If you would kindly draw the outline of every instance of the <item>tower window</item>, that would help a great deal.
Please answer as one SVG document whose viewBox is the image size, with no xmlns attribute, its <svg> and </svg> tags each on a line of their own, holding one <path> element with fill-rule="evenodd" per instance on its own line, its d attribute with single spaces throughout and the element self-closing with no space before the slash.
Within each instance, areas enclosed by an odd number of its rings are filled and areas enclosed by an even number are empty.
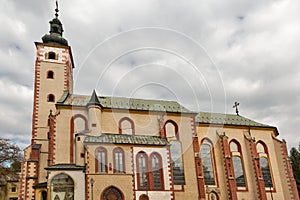
<svg viewBox="0 0 300 200">
<path fill-rule="evenodd" d="M 54 72 L 52 71 L 48 71 L 47 74 L 47 78 L 50 79 L 54 79 Z"/>
<path fill-rule="evenodd" d="M 53 94 L 49 94 L 47 100 L 48 98 L 48 102 L 55 102 L 55 96 Z"/>
<path fill-rule="evenodd" d="M 58 59 L 58 55 L 54 52 L 51 51 L 51 52 L 46 53 L 45 56 L 46 59 L 50 59 L 57 60 Z"/>
</svg>

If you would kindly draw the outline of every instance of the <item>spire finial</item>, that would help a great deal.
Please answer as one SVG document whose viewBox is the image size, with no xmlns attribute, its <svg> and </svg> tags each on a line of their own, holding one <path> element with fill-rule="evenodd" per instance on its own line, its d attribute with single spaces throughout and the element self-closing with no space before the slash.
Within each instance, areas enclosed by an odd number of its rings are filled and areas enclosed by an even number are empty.
<svg viewBox="0 0 300 200">
<path fill-rule="evenodd" d="M 58 16 L 58 11 L 59 13 L 58 5 L 58 1 L 56 0 L 56 6 L 55 13 L 56 11 L 55 15 L 57 19 Z"/>
</svg>

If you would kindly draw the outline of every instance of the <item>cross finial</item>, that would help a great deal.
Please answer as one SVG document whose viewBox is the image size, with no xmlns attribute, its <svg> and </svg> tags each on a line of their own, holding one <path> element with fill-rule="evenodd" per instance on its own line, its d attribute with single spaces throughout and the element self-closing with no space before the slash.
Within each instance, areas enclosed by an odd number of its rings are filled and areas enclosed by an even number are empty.
<svg viewBox="0 0 300 200">
<path fill-rule="evenodd" d="M 238 108 L 239 104 L 238 102 L 235 102 L 233 106 L 233 108 L 236 108 L 236 113 L 239 117 L 239 112 Z"/>
<path fill-rule="evenodd" d="M 58 11 L 59 13 L 58 5 L 58 1 L 56 0 L 56 6 L 55 13 L 56 11 L 55 15 L 57 19 L 58 16 Z"/>
</svg>

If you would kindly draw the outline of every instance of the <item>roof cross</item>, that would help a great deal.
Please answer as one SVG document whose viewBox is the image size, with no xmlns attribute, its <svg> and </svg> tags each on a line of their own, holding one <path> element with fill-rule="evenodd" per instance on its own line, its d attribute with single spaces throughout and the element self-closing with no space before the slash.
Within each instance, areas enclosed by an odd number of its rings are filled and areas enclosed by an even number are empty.
<svg viewBox="0 0 300 200">
<path fill-rule="evenodd" d="M 236 113 L 239 117 L 239 113 L 238 106 L 241 105 L 237 102 L 235 102 L 233 106 L 233 108 L 236 108 Z"/>
<path fill-rule="evenodd" d="M 56 0 L 56 6 L 55 13 L 56 11 L 55 15 L 57 19 L 58 16 L 58 11 L 59 13 L 58 5 L 58 1 Z"/>
</svg>

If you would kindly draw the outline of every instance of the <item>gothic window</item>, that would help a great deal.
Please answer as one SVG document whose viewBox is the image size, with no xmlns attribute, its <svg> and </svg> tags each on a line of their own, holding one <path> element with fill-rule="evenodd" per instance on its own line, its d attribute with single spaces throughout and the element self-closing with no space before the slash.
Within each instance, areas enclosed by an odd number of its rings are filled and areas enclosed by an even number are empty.
<svg viewBox="0 0 300 200">
<path fill-rule="evenodd" d="M 123 195 L 120 190 L 115 187 L 112 186 L 104 190 L 103 194 L 102 192 L 102 196 L 101 200 L 121 200 L 125 199 L 123 197 Z"/>
<path fill-rule="evenodd" d="M 120 148 L 116 148 L 113 150 L 114 162 L 114 172 L 117 173 L 122 173 L 126 170 L 124 170 L 125 164 L 124 155 L 124 151 Z"/>
<path fill-rule="evenodd" d="M 236 141 L 231 141 L 230 144 L 230 149 L 232 157 L 232 161 L 234 170 L 234 174 L 236 182 L 237 187 L 246 187 L 246 184 L 244 170 L 243 164 L 242 155 L 240 144 Z"/>
<path fill-rule="evenodd" d="M 62 199 L 70 200 L 74 200 L 74 183 L 73 179 L 69 176 L 65 174 L 59 174 L 52 179 L 50 187 L 51 193 L 51 199 L 64 200 Z"/>
<path fill-rule="evenodd" d="M 183 163 L 182 152 L 181 142 L 176 140 L 170 142 L 170 151 L 172 163 L 173 181 L 175 185 L 184 185 L 185 183 L 184 167 Z"/>
<path fill-rule="evenodd" d="M 150 156 L 151 158 L 151 175 L 150 180 L 152 180 L 151 183 L 153 180 L 153 189 L 156 190 L 162 190 L 163 188 L 163 174 L 162 163 L 160 155 L 156 153 L 154 153 Z"/>
<path fill-rule="evenodd" d="M 100 147 L 96 149 L 96 172 L 107 172 L 107 152 L 105 148 L 101 147 Z"/>
<path fill-rule="evenodd" d="M 211 142 L 206 139 L 202 142 L 202 143 L 200 147 L 202 164 L 205 185 L 216 185 L 215 178 L 214 170 L 213 155 L 212 150 L 212 146 Z"/>
<path fill-rule="evenodd" d="M 55 96 L 53 94 L 49 94 L 47 100 L 49 102 L 55 102 Z"/>
<path fill-rule="evenodd" d="M 148 158 L 146 154 L 147 153 L 141 152 L 137 154 L 137 166 L 138 172 L 137 176 L 138 180 L 138 185 L 139 189 L 144 190 L 145 190 L 149 189 L 148 184 L 149 184 L 148 171 L 148 167 L 147 162 L 148 164 Z"/>
<path fill-rule="evenodd" d="M 119 122 L 119 133 L 122 134 L 128 134 L 133 135 L 135 134 L 134 123 L 130 118 L 126 117 L 122 118 Z"/>
<path fill-rule="evenodd" d="M 260 166 L 264 182 L 266 188 L 272 188 L 273 186 L 273 184 L 271 172 L 269 160 L 269 157 L 267 148 L 265 144 L 261 142 L 258 142 L 256 148 L 257 146 L 257 152 L 259 156 Z"/>
<path fill-rule="evenodd" d="M 50 71 L 47 72 L 47 79 L 54 79 L 54 72 L 50 70 Z"/>
</svg>

